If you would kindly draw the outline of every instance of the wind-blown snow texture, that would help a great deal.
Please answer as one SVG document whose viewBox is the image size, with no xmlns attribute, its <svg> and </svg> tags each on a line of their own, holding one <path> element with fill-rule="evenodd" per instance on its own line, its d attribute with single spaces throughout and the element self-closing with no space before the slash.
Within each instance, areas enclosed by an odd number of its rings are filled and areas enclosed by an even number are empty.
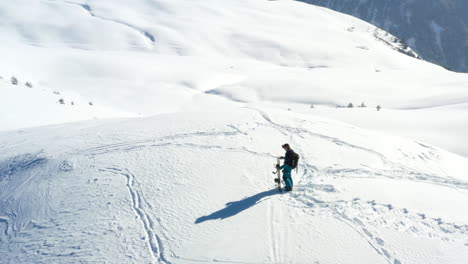
<svg viewBox="0 0 468 264">
<path fill-rule="evenodd" d="M 466 15 L 468 8 L 468 2 L 465 0 L 396 0 L 365 1 L 359 0 L 298 0 L 301 1 L 327 7 L 337 11 L 349 14 L 362 19 L 380 27 L 406 41 L 408 45 L 419 53 L 423 58 L 456 71 L 464 72 L 468 72 L 468 16 Z"/>
<path fill-rule="evenodd" d="M 173 114 L 144 119 L 121 120 L 64 125 L 1 134 L 0 180 L 1 252 L 3 263 L 76 263 L 85 262 L 136 263 L 203 263 L 214 262 L 229 263 L 417 263 L 465 263 L 468 258 L 468 216 L 465 208 L 468 198 L 467 159 L 415 141 L 381 135 L 331 121 L 269 109 L 245 109 L 217 113 L 208 120 L 201 114 Z M 278 142 L 291 142 L 301 156 L 300 172 L 294 176 L 296 183 L 294 192 L 281 194 L 276 190 L 272 174 L 275 157 L 281 153 Z"/>
<path fill-rule="evenodd" d="M 394 37 L 358 19 L 332 11 L 295 1 L 231 0 L 190 1 L 186 0 L 124 0 L 50 1 L 1 1 L 0 68 L 0 157 L 0 263 L 244 263 L 432 263 L 465 264 L 468 259 L 468 215 L 465 209 L 468 200 L 467 159 L 445 151 L 435 145 L 468 155 L 467 140 L 468 77 L 406 55 L 417 55 L 399 44 Z M 276 191 L 271 172 L 284 142 L 289 142 L 301 156 L 295 192 L 280 194 Z M 351 101 L 357 105 L 364 101 L 370 107 L 349 109 L 335 108 Z M 14 74 L 20 81 L 19 85 L 11 84 L 10 79 Z M 379 113 L 374 109 L 377 104 L 384 106 Z M 32 89 L 23 84 L 27 81 L 34 83 Z M 87 122 L 63 123 L 94 118 Z"/>
</svg>

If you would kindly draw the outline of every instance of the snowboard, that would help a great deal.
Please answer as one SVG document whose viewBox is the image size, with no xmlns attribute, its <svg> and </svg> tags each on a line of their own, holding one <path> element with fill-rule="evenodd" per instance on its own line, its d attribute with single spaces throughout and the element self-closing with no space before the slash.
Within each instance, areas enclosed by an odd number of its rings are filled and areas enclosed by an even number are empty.
<svg viewBox="0 0 468 264">
<path fill-rule="evenodd" d="M 281 169 L 280 169 L 277 167 L 281 166 L 281 163 L 280 158 L 277 158 L 277 163 L 275 164 L 275 168 L 277 168 L 276 171 L 272 173 L 276 175 L 278 177 L 273 180 L 277 183 L 278 187 L 278 191 L 282 192 L 281 179 Z"/>
</svg>

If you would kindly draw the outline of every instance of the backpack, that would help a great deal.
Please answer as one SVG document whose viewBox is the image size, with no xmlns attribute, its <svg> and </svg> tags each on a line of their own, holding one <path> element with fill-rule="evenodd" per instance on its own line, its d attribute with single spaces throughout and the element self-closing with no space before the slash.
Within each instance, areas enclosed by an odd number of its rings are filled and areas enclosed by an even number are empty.
<svg viewBox="0 0 468 264">
<path fill-rule="evenodd" d="M 300 158 L 300 156 L 296 153 L 294 151 L 293 162 L 293 169 L 296 169 L 297 171 L 298 162 Z"/>
</svg>

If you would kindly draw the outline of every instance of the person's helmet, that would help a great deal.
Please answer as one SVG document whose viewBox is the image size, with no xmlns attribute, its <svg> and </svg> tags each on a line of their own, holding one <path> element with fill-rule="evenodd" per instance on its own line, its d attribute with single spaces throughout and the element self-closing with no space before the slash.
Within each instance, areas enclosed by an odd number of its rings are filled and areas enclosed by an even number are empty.
<svg viewBox="0 0 468 264">
<path fill-rule="evenodd" d="M 290 149 L 290 145 L 286 143 L 287 144 L 283 144 L 282 147 L 282 148 L 289 149 Z"/>
</svg>

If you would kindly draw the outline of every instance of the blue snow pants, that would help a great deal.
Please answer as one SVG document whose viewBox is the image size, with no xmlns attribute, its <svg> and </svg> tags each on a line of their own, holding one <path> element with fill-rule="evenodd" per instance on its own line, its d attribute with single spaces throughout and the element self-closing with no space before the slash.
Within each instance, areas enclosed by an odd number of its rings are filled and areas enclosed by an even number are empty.
<svg viewBox="0 0 468 264">
<path fill-rule="evenodd" d="M 293 170 L 290 166 L 285 164 L 286 165 L 281 166 L 281 167 L 283 174 L 283 179 L 285 183 L 286 187 L 292 189 L 293 185 L 293 181 L 291 175 L 292 170 Z"/>
</svg>

